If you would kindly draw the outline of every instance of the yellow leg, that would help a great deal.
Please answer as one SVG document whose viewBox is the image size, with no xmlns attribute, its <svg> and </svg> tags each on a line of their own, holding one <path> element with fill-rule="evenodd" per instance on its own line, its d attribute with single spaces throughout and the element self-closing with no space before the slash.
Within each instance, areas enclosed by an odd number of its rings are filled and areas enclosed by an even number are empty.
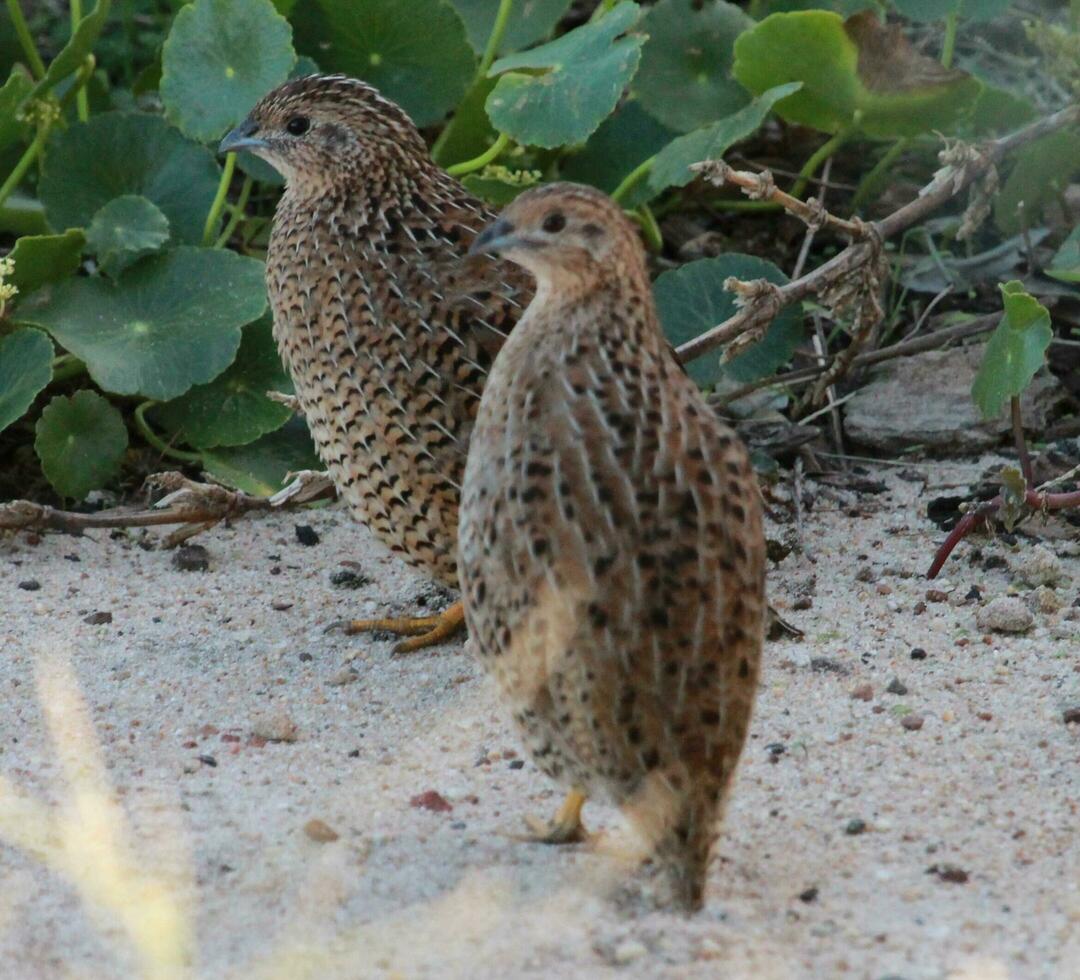
<svg viewBox="0 0 1080 980">
<path fill-rule="evenodd" d="M 576 789 L 571 789 L 554 817 L 549 823 L 533 817 L 527 817 L 526 822 L 531 832 L 525 839 L 535 842 L 555 845 L 562 844 L 580 843 L 587 839 L 587 833 L 582 822 L 581 813 L 587 798 L 585 794 Z"/>
<path fill-rule="evenodd" d="M 411 652 L 440 643 L 465 629 L 463 605 L 459 600 L 438 615 L 412 618 L 408 617 L 349 621 L 344 624 L 345 631 L 348 635 L 381 630 L 412 637 L 399 643 L 394 649 L 396 653 Z"/>
</svg>

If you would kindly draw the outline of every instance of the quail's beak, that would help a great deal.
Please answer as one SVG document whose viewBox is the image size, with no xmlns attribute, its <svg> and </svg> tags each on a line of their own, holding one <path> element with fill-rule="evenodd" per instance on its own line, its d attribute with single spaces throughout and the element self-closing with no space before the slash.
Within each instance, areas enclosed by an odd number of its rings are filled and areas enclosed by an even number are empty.
<svg viewBox="0 0 1080 980">
<path fill-rule="evenodd" d="M 515 234 L 515 227 L 504 218 L 500 218 L 488 225 L 473 241 L 468 251 L 469 256 L 485 254 L 497 254 L 510 247 L 520 244 L 520 240 Z"/>
<path fill-rule="evenodd" d="M 259 129 L 256 122 L 249 118 L 228 133 L 222 140 L 218 148 L 218 154 L 245 150 L 252 151 L 268 146 L 265 140 L 255 135 Z"/>
</svg>

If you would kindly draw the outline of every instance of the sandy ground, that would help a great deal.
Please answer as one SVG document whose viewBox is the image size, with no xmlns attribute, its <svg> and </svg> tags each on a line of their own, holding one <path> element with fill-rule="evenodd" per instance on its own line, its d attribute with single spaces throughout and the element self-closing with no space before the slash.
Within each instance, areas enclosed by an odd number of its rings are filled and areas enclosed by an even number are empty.
<svg viewBox="0 0 1080 980">
<path fill-rule="evenodd" d="M 1013 590 L 1028 595 L 1015 572 L 1022 555 L 1001 540 L 962 546 L 932 602 L 922 572 L 940 534 L 923 516 L 928 498 L 975 475 L 982 466 L 927 464 L 870 471 L 888 490 L 873 496 L 806 485 L 816 499 L 800 530 L 809 554 L 792 553 L 770 573 L 770 593 L 806 638 L 769 644 L 758 709 L 711 879 L 707 911 L 690 921 L 654 908 L 650 877 L 624 864 L 626 833 L 617 811 L 596 803 L 585 810 L 597 844 L 555 849 L 514 840 L 526 813 L 549 814 L 560 793 L 525 760 L 488 683 L 458 645 L 394 658 L 390 642 L 323 632 L 338 617 L 402 611 L 442 601 L 337 509 L 247 518 L 197 538 L 211 555 L 208 571 L 178 571 L 156 531 L 0 540 L 0 773 L 0 838 L 0 894 L 0 975 L 7 978 L 151 976 L 154 944 L 191 930 L 190 977 L 403 977 L 1055 978 L 1080 976 L 1080 724 L 1065 724 L 1063 712 L 1080 706 L 1080 547 L 1075 528 L 1038 529 L 1071 578 L 1055 587 L 1064 609 L 1039 613 L 1026 636 L 985 635 L 974 625 L 978 605 Z M 113 834 L 134 870 L 107 878 L 109 815 Z M 367 583 L 354 590 L 330 584 L 330 575 L 351 570 Z M 321 540 L 307 547 L 295 536 L 296 523 L 311 524 Z M 786 523 L 770 533 L 791 540 L 797 528 Z M 904 728 L 904 714 L 921 716 L 922 728 Z M 70 663 L 80 696 L 63 684 Z M 264 741 L 277 727 L 294 742 Z M 95 759 L 105 774 L 95 794 Z M 79 731 L 81 695 L 88 727 Z"/>
</svg>

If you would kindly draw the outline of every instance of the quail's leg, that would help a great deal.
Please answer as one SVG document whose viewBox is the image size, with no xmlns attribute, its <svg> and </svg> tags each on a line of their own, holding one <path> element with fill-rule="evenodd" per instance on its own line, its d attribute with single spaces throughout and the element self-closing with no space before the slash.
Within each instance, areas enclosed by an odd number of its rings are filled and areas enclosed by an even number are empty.
<svg viewBox="0 0 1080 980">
<path fill-rule="evenodd" d="M 587 834 L 581 819 L 581 811 L 587 799 L 586 795 L 577 789 L 571 789 L 554 817 L 549 823 L 533 817 L 527 817 L 526 822 L 531 832 L 525 839 L 536 842 L 555 845 L 562 844 L 580 843 L 587 839 Z"/>
<path fill-rule="evenodd" d="M 344 625 L 347 635 L 375 631 L 386 631 L 412 637 L 399 643 L 394 649 L 396 653 L 411 652 L 440 643 L 465 629 L 463 603 L 458 601 L 439 614 L 431 616 L 371 619 L 347 621 Z"/>
</svg>

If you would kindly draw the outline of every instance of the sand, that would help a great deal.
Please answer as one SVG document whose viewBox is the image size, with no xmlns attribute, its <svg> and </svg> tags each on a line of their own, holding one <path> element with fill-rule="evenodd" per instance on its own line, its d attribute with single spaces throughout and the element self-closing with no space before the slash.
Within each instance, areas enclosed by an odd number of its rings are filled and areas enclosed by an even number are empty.
<svg viewBox="0 0 1080 980">
<path fill-rule="evenodd" d="M 593 844 L 555 849 L 517 840 L 525 814 L 550 815 L 561 793 L 526 760 L 489 683 L 456 643 L 399 658 L 388 641 L 323 631 L 339 618 L 436 607 L 446 599 L 388 555 L 338 508 L 248 517 L 195 538 L 210 554 L 207 571 L 179 571 L 158 530 L 0 539 L 0 774 L 0 976 L 10 978 L 175 976 L 209 978 L 288 977 L 1052 978 L 1080 976 L 1080 724 L 1066 724 L 1065 712 L 1080 705 L 1080 540 L 1064 523 L 1030 527 L 1064 569 L 1024 635 L 984 634 L 974 622 L 980 604 L 1011 593 L 1036 602 L 1016 571 L 1032 544 L 982 540 L 962 545 L 939 583 L 921 577 L 941 533 L 924 517 L 927 500 L 973 478 L 988 462 L 869 468 L 864 477 L 885 482 L 877 495 L 806 482 L 812 501 L 801 522 L 770 525 L 770 536 L 802 545 L 770 571 L 770 593 L 806 637 L 768 644 L 758 706 L 702 913 L 691 921 L 655 908 L 653 879 L 628 861 L 629 837 L 617 811 L 594 802 L 585 809 Z M 295 525 L 311 525 L 319 543 L 301 544 Z M 342 571 L 354 572 L 351 590 L 329 580 Z"/>
</svg>

